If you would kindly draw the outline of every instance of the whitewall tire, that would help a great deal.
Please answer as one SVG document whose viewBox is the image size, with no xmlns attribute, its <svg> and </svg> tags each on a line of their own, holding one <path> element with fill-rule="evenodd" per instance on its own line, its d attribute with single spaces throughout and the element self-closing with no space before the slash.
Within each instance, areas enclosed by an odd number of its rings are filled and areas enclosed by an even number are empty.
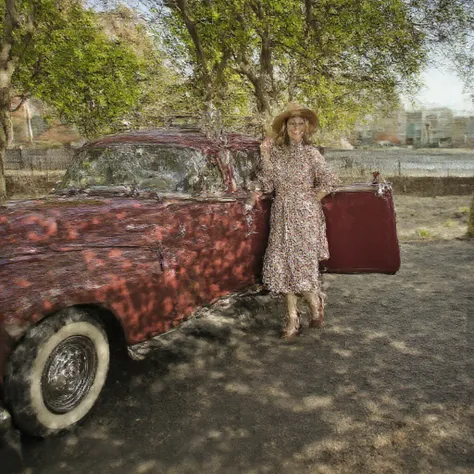
<svg viewBox="0 0 474 474">
<path fill-rule="evenodd" d="M 47 318 L 29 330 L 24 338 L 14 350 L 10 359 L 5 382 L 7 402 L 11 410 L 15 424 L 22 430 L 32 435 L 42 437 L 68 429 L 85 417 L 95 403 L 106 381 L 110 357 L 107 336 L 101 324 L 84 310 L 73 307 L 61 311 Z"/>
</svg>

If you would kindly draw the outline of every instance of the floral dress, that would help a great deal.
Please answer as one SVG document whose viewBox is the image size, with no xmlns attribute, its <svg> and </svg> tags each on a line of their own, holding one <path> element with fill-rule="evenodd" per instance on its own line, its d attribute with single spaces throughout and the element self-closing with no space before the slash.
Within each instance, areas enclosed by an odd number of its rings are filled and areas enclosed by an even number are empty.
<svg viewBox="0 0 474 474">
<path fill-rule="evenodd" d="M 263 282 L 270 291 L 278 293 L 300 293 L 308 291 L 320 293 L 319 261 L 328 259 L 329 255 L 324 214 L 316 193 L 320 191 L 331 192 L 340 181 L 329 168 L 323 157 L 315 147 L 301 144 L 286 146 L 280 146 L 273 144 L 269 152 L 263 153 L 258 177 L 264 193 L 275 192 L 271 210 L 270 233 L 263 268 Z"/>
</svg>

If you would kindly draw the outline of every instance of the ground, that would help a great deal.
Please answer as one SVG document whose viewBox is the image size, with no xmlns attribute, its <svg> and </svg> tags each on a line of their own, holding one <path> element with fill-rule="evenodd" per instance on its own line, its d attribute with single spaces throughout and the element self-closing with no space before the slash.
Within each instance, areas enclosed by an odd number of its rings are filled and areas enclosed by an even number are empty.
<svg viewBox="0 0 474 474">
<path fill-rule="evenodd" d="M 399 232 L 401 239 L 402 269 L 395 275 L 326 275 L 323 282 L 328 295 L 327 324 L 323 330 L 307 329 L 307 308 L 301 304 L 302 314 L 306 317 L 304 334 L 292 344 L 277 339 L 284 309 L 282 300 L 257 291 L 221 300 L 175 331 L 144 344 L 135 353 L 144 357 L 135 361 L 117 353 L 104 394 L 89 417 L 71 433 L 42 441 L 22 440 L 26 473 L 351 473 L 474 473 L 474 341 L 474 240 L 463 240 L 470 197 L 418 198 L 403 196 L 396 199 Z"/>
<path fill-rule="evenodd" d="M 421 197 L 409 195 L 400 195 L 395 197 L 395 201 L 397 217 L 397 229 L 400 241 L 410 241 L 446 239 L 450 239 L 461 237 L 466 233 L 469 214 L 469 208 L 471 200 L 470 196 L 453 196 Z"/>
</svg>

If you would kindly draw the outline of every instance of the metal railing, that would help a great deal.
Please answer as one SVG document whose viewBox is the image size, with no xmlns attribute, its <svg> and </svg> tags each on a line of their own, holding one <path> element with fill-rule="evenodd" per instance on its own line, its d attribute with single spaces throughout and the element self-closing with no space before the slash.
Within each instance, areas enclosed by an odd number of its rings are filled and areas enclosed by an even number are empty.
<svg viewBox="0 0 474 474">
<path fill-rule="evenodd" d="M 373 171 L 378 171 L 384 176 L 404 176 L 443 177 L 447 176 L 468 177 L 474 177 L 474 152 L 445 153 L 441 152 L 419 151 L 402 149 L 389 151 L 383 150 L 332 150 L 328 149 L 325 154 L 325 158 L 335 172 L 342 177 L 359 178 L 370 178 Z"/>
<path fill-rule="evenodd" d="M 44 171 L 65 170 L 71 162 L 74 150 L 66 148 L 56 148 L 52 149 L 10 149 L 6 150 L 5 161 L 5 166 L 6 170 L 30 171 Z"/>
<path fill-rule="evenodd" d="M 370 179 L 373 171 L 378 171 L 384 176 L 430 176 L 441 177 L 445 176 L 474 177 L 474 152 L 462 151 L 456 153 L 439 151 L 435 152 L 403 149 L 391 150 L 342 150 L 326 149 L 324 155 L 333 170 L 340 176 L 355 179 Z M 70 164 L 75 150 L 66 148 L 55 148 L 53 149 L 10 149 L 6 151 L 6 158 L 5 169 L 23 172 L 46 172 L 66 169 Z"/>
</svg>

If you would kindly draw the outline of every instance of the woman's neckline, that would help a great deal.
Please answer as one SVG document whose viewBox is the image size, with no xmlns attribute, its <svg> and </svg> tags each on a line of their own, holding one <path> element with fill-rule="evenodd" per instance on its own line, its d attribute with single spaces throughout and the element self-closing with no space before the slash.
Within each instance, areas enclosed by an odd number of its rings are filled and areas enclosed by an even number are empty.
<svg viewBox="0 0 474 474">
<path fill-rule="evenodd" d="M 296 142 L 290 142 L 290 149 L 294 149 L 299 150 L 303 148 L 304 144 L 301 140 L 300 142 L 294 143 Z"/>
</svg>

